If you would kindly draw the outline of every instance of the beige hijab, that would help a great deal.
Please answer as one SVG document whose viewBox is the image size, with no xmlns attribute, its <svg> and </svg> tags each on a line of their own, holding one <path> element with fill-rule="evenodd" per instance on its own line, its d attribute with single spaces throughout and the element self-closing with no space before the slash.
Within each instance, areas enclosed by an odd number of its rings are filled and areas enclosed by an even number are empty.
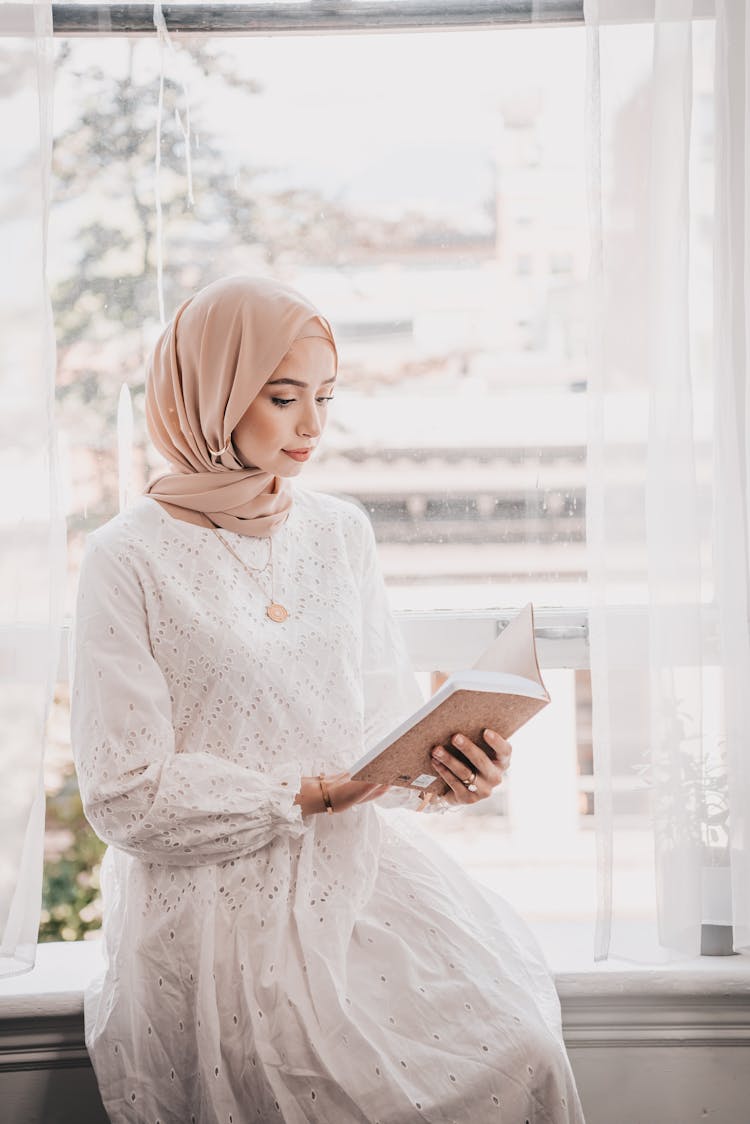
<svg viewBox="0 0 750 1124">
<path fill-rule="evenodd" d="M 156 343 L 146 379 L 145 409 L 147 426 L 154 445 L 169 462 L 172 470 L 153 479 L 145 490 L 175 518 L 206 527 L 216 526 L 250 536 L 272 535 L 286 520 L 292 503 L 289 481 L 243 463 L 232 444 L 232 431 L 296 340 L 313 335 L 331 342 L 338 367 L 338 354 L 330 324 L 303 295 L 286 285 L 270 279 L 240 276 L 215 281 L 183 303 Z"/>
</svg>

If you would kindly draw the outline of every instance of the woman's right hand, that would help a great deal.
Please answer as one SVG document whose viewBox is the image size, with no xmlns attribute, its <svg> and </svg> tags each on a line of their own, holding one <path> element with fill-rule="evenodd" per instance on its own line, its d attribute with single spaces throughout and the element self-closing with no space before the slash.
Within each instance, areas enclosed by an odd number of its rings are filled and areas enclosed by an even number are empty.
<svg viewBox="0 0 750 1124">
<path fill-rule="evenodd" d="M 346 810 L 357 804 L 369 801 L 377 798 L 389 790 L 390 784 L 372 784 L 365 782 L 351 780 L 348 772 L 323 776 L 335 814 Z M 302 777 L 300 791 L 295 798 L 295 803 L 300 804 L 303 816 L 313 814 L 325 813 L 326 809 L 318 777 Z"/>
</svg>

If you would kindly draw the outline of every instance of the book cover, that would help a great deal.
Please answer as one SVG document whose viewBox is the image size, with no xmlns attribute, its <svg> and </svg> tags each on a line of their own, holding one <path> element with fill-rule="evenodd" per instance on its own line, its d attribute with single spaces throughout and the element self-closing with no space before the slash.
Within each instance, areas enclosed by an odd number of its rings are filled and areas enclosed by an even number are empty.
<svg viewBox="0 0 750 1124">
<path fill-rule="evenodd" d="M 482 731 L 489 727 L 508 739 L 550 700 L 540 672 L 534 637 L 533 607 L 529 602 L 506 626 L 500 635 L 482 654 L 472 668 L 454 673 L 420 708 L 368 751 L 351 769 L 351 779 L 413 788 L 431 796 L 442 795 L 450 790 L 434 769 L 430 755 L 432 747 L 440 743 L 472 769 L 471 763 L 449 742 L 456 733 L 462 733 L 486 751 L 490 748 L 482 739 Z"/>
</svg>

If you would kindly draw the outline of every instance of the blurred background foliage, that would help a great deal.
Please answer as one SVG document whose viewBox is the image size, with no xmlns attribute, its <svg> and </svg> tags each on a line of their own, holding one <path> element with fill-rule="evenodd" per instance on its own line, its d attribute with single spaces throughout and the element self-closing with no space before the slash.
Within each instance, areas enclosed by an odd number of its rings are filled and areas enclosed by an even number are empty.
<svg viewBox="0 0 750 1124">
<path fill-rule="evenodd" d="M 69 688 L 67 683 L 58 685 L 48 723 L 45 769 L 46 809 L 45 854 L 41 924 L 39 934 L 39 941 L 76 941 L 97 935 L 101 925 L 101 907 L 99 873 L 105 845 L 94 833 L 85 818 L 73 763 L 70 757 L 68 730 L 69 716 Z"/>
<path fill-rule="evenodd" d="M 105 846 L 95 835 L 86 822 L 74 774 L 72 768 L 61 790 L 47 795 L 47 823 L 53 832 L 66 831 L 69 835 L 68 845 L 54 858 L 48 856 L 45 866 L 43 884 L 43 904 L 39 937 L 40 941 L 80 940 L 101 927 L 101 900 L 99 894 L 99 869 Z"/>
</svg>

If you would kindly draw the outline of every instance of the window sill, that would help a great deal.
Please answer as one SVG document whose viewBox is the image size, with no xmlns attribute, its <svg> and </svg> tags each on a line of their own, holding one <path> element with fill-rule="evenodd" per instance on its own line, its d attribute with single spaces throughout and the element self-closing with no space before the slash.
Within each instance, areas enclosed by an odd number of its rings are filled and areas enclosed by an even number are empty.
<svg viewBox="0 0 750 1124">
<path fill-rule="evenodd" d="M 733 956 L 714 958 L 704 957 L 656 967 L 625 964 L 622 960 L 588 965 L 583 959 L 553 969 L 563 1015 L 563 1027 L 567 1048 L 575 1050 L 593 1047 L 703 1045 L 742 1046 L 750 1045 L 750 957 Z M 0 981 L 0 1070 L 41 1069 L 89 1064 L 83 1036 L 83 990 L 102 965 L 102 946 L 98 940 L 75 943 L 52 943 L 39 945 L 36 967 L 32 971 Z M 555 926 L 558 931 L 579 929 L 584 946 L 583 927 L 572 924 Z M 566 934 L 568 948 L 573 946 L 573 932 Z"/>
</svg>

